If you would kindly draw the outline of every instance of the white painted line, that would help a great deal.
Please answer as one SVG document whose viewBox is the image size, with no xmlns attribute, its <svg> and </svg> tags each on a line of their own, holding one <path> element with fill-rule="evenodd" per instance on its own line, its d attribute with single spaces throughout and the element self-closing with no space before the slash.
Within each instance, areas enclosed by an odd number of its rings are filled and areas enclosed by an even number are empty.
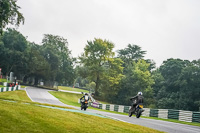
<svg viewBox="0 0 200 133">
<path fill-rule="evenodd" d="M 28 97 L 34 102 L 35 102 L 30 96 L 27 91 L 26 89 L 27 89 L 25 86 L 25 90 Z"/>
</svg>

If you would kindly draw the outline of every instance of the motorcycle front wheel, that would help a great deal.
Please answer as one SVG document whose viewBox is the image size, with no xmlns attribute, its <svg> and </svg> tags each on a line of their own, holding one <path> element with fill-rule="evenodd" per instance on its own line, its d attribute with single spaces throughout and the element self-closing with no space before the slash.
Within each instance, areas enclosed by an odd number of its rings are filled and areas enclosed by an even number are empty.
<svg viewBox="0 0 200 133">
<path fill-rule="evenodd" d="M 130 118 L 133 114 L 133 109 L 130 109 L 129 112 L 129 116 Z"/>
</svg>

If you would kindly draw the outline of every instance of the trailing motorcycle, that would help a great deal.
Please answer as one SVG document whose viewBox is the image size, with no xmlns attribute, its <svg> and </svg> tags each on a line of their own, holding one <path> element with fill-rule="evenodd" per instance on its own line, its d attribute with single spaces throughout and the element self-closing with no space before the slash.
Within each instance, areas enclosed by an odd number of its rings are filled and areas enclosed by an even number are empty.
<svg viewBox="0 0 200 133">
<path fill-rule="evenodd" d="M 135 110 L 136 114 L 136 118 L 139 118 L 144 110 L 143 107 L 143 105 L 142 104 L 138 104 L 136 107 L 136 112 Z"/>
<path fill-rule="evenodd" d="M 134 113 L 136 116 L 136 118 L 139 118 L 144 110 L 143 108 L 143 104 L 139 103 L 141 104 L 136 105 L 136 107 L 135 112 L 134 112 L 132 107 L 129 111 L 129 117 L 131 117 Z"/>
</svg>

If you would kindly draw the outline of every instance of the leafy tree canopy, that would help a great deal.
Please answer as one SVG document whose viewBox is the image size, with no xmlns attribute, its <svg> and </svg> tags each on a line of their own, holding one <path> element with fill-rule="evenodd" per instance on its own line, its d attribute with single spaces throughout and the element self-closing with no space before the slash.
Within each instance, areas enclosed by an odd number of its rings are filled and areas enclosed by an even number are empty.
<svg viewBox="0 0 200 133">
<path fill-rule="evenodd" d="M 20 7 L 16 5 L 17 0 L 0 0 L 0 33 L 1 35 L 3 33 L 3 29 L 9 24 L 15 24 L 16 26 L 20 26 L 19 25 L 21 22 L 24 23 L 24 18 L 22 14 L 22 13 L 19 12 Z"/>
</svg>

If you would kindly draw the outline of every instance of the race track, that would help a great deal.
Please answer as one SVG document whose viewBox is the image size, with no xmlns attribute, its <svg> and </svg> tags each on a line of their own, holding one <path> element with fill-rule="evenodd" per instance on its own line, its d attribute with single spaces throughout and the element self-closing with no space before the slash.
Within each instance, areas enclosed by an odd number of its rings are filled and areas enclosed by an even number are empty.
<svg viewBox="0 0 200 133">
<path fill-rule="evenodd" d="M 140 118 L 138 119 L 134 117 L 130 117 L 123 115 L 106 112 L 96 110 L 88 109 L 87 112 L 95 113 L 100 114 L 107 117 L 118 120 L 126 122 L 133 124 L 139 125 L 147 127 L 161 131 L 172 133 L 200 133 L 200 127 L 176 123 L 158 120 L 148 119 L 144 118 Z M 49 93 L 48 91 L 52 91 L 50 90 L 43 89 L 32 87 L 27 87 L 26 90 L 26 92 L 30 99 L 35 102 L 52 104 L 53 105 L 57 105 L 62 106 L 71 107 L 81 110 L 79 109 L 81 108 L 68 105 L 65 104 L 61 102 L 56 98 Z"/>
</svg>

